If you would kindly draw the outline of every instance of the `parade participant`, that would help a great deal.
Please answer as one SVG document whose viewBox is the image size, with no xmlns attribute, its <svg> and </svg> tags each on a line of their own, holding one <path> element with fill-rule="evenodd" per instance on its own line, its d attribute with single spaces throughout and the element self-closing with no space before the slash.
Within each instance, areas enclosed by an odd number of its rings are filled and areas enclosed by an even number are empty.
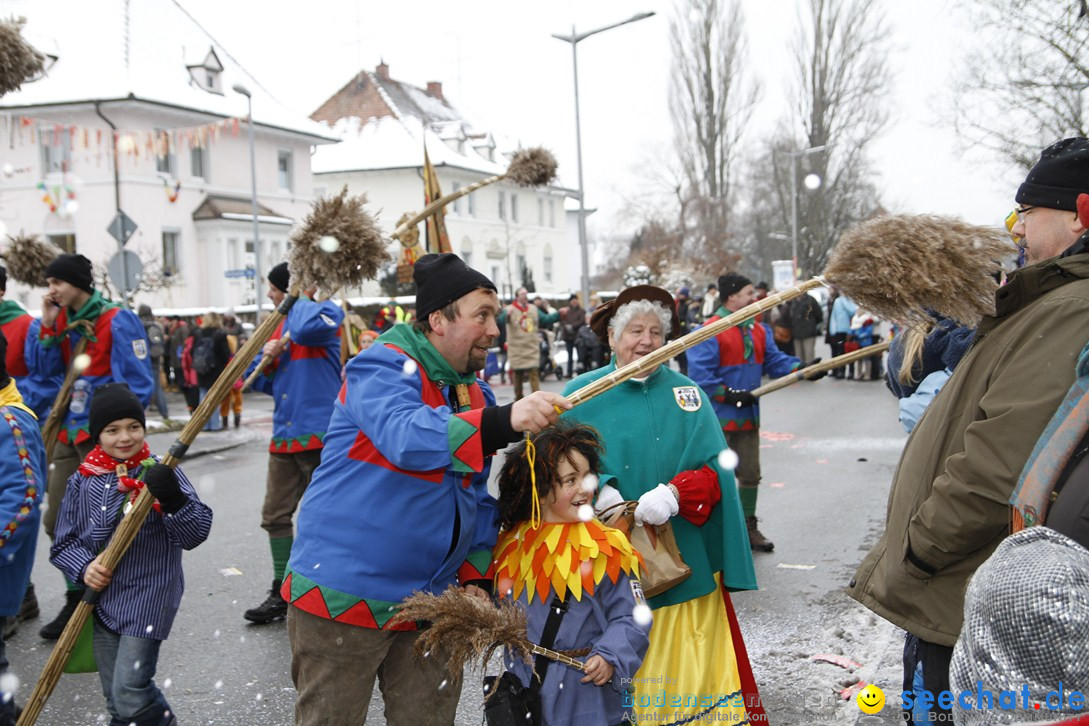
<svg viewBox="0 0 1089 726">
<path fill-rule="evenodd" d="M 750 391 L 760 386 L 762 375 L 778 378 L 803 367 L 798 358 L 784 354 L 776 346 L 770 326 L 751 319 L 689 349 L 690 376 L 709 396 L 726 440 L 740 459 L 735 472 L 751 548 L 758 551 L 771 552 L 775 545 L 758 530 L 756 512 L 758 488 L 761 479 L 759 427 L 759 404 Z M 717 282 L 723 304 L 705 324 L 709 325 L 753 303 L 754 291 L 751 281 L 738 273 L 726 273 Z M 812 365 L 820 360 L 816 359 L 804 365 Z"/>
<path fill-rule="evenodd" d="M 562 337 L 567 353 L 567 371 L 566 375 L 569 379 L 574 377 L 574 361 L 579 331 L 586 325 L 586 310 L 582 308 L 577 294 L 572 294 L 565 312 L 561 314 L 562 330 Z M 580 358 L 580 367 L 585 369 L 588 362 Z"/>
<path fill-rule="evenodd" d="M 499 324 L 506 327 L 507 350 L 514 386 L 515 401 L 521 399 L 524 394 L 524 382 L 528 378 L 532 393 L 538 391 L 540 386 L 539 366 L 540 362 L 540 353 L 538 332 L 542 325 L 556 322 L 567 308 L 547 313 L 529 302 L 527 288 L 521 287 L 517 291 L 515 300 L 505 308 L 499 319 Z"/>
<path fill-rule="evenodd" d="M 534 665 L 507 651 L 504 662 L 523 687 L 539 694 L 540 724 L 619 724 L 630 719 L 631 698 L 626 694 L 647 650 L 650 613 L 638 582 L 638 557 L 624 533 L 579 514 L 583 504 L 590 513 L 596 485 L 583 486 L 589 475 L 594 482 L 600 471 L 601 443 L 592 427 L 561 422 L 531 438 L 535 453 L 534 464 L 528 460 L 525 441 L 508 450 L 498 478 L 501 535 L 495 548 L 495 594 L 501 599 L 508 597 L 528 611 L 528 640 L 559 651 L 585 651 L 585 673 L 543 657 Z M 647 616 L 642 625 L 636 622 L 637 607 L 641 605 Z M 553 629 L 551 643 L 542 643 L 542 633 Z M 558 530 L 560 539 L 551 545 L 547 544 Z M 558 621 L 550 630 L 548 622 Z"/>
<path fill-rule="evenodd" d="M 195 548 L 209 536 L 213 513 L 199 498 L 181 469 L 170 469 L 153 457 L 146 442 L 144 405 L 123 383 L 99 386 L 90 404 L 89 435 L 96 444 L 71 477 L 58 518 L 49 560 L 69 577 L 100 593 L 94 609 L 94 656 L 112 723 L 154 726 L 178 723 L 169 704 L 154 681 L 160 646 L 168 636 L 183 594 L 182 551 Z M 103 551 L 121 520 L 122 509 L 145 484 L 157 500 L 124 559 L 112 571 L 102 565 Z"/>
<path fill-rule="evenodd" d="M 36 341 L 41 324 L 16 301 L 4 299 L 6 293 L 7 271 L 0 265 L 0 330 L 7 341 L 6 368 L 8 376 L 16 382 L 24 403 L 34 412 L 40 423 L 46 417 L 61 383 L 59 377 L 44 379 L 31 373 L 26 361 L 25 350 L 27 340 Z"/>
<path fill-rule="evenodd" d="M 995 312 L 980 322 L 973 343 L 909 437 L 891 486 L 885 532 L 860 566 L 847 594 L 908 633 L 904 662 L 905 692 L 916 683 L 935 694 L 948 689 L 950 656 L 963 622 L 964 594 L 969 579 L 1010 531 L 1009 499 L 1037 441 L 1075 379 L 1074 362 L 1089 338 L 1084 322 L 1089 314 L 1089 234 L 1077 215 L 1076 197 L 1089 191 L 1089 139 L 1072 137 L 1046 148 L 1015 196 L 1020 206 L 1014 233 L 1024 238 L 1028 265 L 1013 272 L 995 295 Z M 948 718 L 948 710 L 935 705 L 933 717 Z"/>
<path fill-rule="evenodd" d="M 88 430 L 88 412 L 95 389 L 110 382 L 125 382 L 145 407 L 149 404 L 153 387 L 147 340 L 142 323 L 134 313 L 107 299 L 94 288 L 91 261 L 79 254 L 61 254 L 46 267 L 45 274 L 50 290 L 44 297 L 38 337 L 26 346 L 27 364 L 33 375 L 62 380 L 69 365 L 85 366 L 75 377 L 69 402 L 53 453 L 48 476 L 47 501 L 43 522 L 47 535 L 53 538 L 56 519 L 68 479 L 93 446 Z M 40 630 L 41 637 L 52 640 L 58 638 L 80 599 L 82 586 L 69 581 L 65 604 L 56 618 Z M 71 359 L 78 342 L 85 334 L 88 341 L 85 360 L 76 362 Z"/>
<path fill-rule="evenodd" d="M 228 426 L 228 416 L 233 411 L 234 428 L 240 428 L 243 408 L 243 397 L 242 393 L 243 379 L 239 377 L 228 391 L 220 406 L 221 425 L 225 430 Z M 248 338 L 243 327 L 233 313 L 233 309 L 229 309 L 224 316 L 223 330 L 226 334 L 229 351 L 229 358 L 231 360 Z"/>
<path fill-rule="evenodd" d="M 643 378 L 628 380 L 574 408 L 565 418 L 595 427 L 604 443 L 597 510 L 619 500 L 637 500 L 636 521 L 657 525 L 669 521 L 685 563 L 693 569 L 690 578 L 648 600 L 654 614 L 650 646 L 636 679 L 635 722 L 674 723 L 704 718 L 741 724 L 764 716 L 728 591 L 756 589 L 756 580 L 733 473 L 719 461 L 727 446 L 707 397 L 692 380 L 662 364 Z M 610 344 L 615 354 L 609 365 L 573 379 L 566 388 L 567 395 L 658 349 L 679 329 L 672 297 L 662 288 L 643 285 L 623 290 L 616 299 L 596 308 L 590 326 Z M 711 707 L 673 707 L 670 694 L 722 694 Z M 666 677 L 673 680 L 665 693 L 662 685 Z"/>
<path fill-rule="evenodd" d="M 364 722 L 377 674 L 385 705 L 388 724 L 451 724 L 461 691 L 461 681 L 448 675 L 441 652 L 417 662 L 412 647 L 419 634 L 413 625 L 388 627 L 396 605 L 417 590 L 438 594 L 455 583 L 483 597 L 492 577 L 491 559 L 497 532 L 495 501 L 486 491 L 492 453 L 527 431 L 534 434 L 556 420 L 556 407 L 571 407 L 564 397 L 541 391 L 507 406 L 497 406 L 490 388 L 477 377 L 496 338 L 499 306 L 494 283 L 452 254 L 426 254 L 415 263 L 417 322 L 388 329 L 374 345 L 351 359 L 331 417 L 321 463 L 299 506 L 297 533 L 281 592 L 290 603 L 287 620 L 292 652 L 292 678 L 299 693 L 295 712 L 298 725 Z"/>
<path fill-rule="evenodd" d="M 7 340 L 0 334 L 0 416 L 5 420 L 0 426 L 0 530 L 3 534 L 0 538 L 0 681 L 7 681 L 8 661 L 6 654 L 7 620 L 18 619 L 24 607 L 24 594 L 28 589 L 35 553 L 46 468 L 43 442 L 35 415 L 23 401 L 15 382 L 7 374 L 5 366 Z M 0 694 L 0 724 L 15 724 L 15 710 L 14 698 L 8 697 L 6 686 Z"/>
<path fill-rule="evenodd" d="M 260 625 L 286 617 L 287 605 L 280 590 L 294 538 L 292 518 L 321 460 L 323 443 L 336 396 L 341 384 L 340 359 L 342 309 L 331 301 L 320 302 L 309 299 L 316 291 L 310 290 L 297 301 L 264 347 L 263 356 L 271 359 L 253 383 L 254 390 L 271 395 L 274 401 L 273 432 L 269 447 L 269 458 L 261 527 L 268 533 L 273 569 L 272 585 L 265 600 L 244 613 L 245 619 Z M 285 262 L 277 265 L 268 274 L 268 298 L 278 307 L 290 288 L 289 266 Z M 260 364 L 260 360 L 250 365 L 250 371 Z"/>
</svg>

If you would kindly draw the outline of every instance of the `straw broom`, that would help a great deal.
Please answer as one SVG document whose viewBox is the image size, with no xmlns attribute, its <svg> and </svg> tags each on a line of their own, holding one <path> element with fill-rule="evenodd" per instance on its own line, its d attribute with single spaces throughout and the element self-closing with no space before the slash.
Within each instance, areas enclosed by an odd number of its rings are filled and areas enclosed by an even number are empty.
<svg viewBox="0 0 1089 726">
<path fill-rule="evenodd" d="M 445 206 L 460 198 L 489 185 L 505 180 L 509 180 L 520 186 L 527 187 L 541 186 L 550 182 L 555 178 L 557 163 L 550 151 L 537 147 L 515 151 L 507 171 L 502 174 L 490 177 L 440 197 L 429 204 L 421 211 L 398 225 L 391 237 L 398 240 L 421 221 Z"/>
<path fill-rule="evenodd" d="M 218 413 L 219 403 L 256 355 L 297 300 L 305 286 L 323 283 L 333 290 L 347 284 L 359 284 L 365 279 L 373 279 L 388 256 L 374 221 L 362 211 L 363 197 L 354 197 L 346 204 L 328 204 L 326 199 L 318 200 L 296 239 L 291 263 L 303 265 L 301 274 L 292 273 L 292 290 L 274 313 L 262 322 L 216 380 L 162 461 L 164 465 L 175 468 L 212 415 Z M 88 588 L 52 652 L 18 722 L 18 726 L 31 726 L 37 719 L 60 677 L 80 632 L 100 593 Z M 122 519 L 102 555 L 102 565 L 113 571 L 131 544 L 152 507 L 154 498 L 144 486 Z M 339 249 L 331 253 L 317 245 L 306 244 L 313 227 L 321 230 L 336 227 L 346 236 L 339 238 Z M 319 278 L 323 261 L 327 264 L 324 278 Z M 336 198 L 344 202 L 345 191 Z"/>
<path fill-rule="evenodd" d="M 22 83 L 43 71 L 45 56 L 23 38 L 21 32 L 26 20 L 22 17 L 0 20 L 0 96 L 19 89 Z"/>
<path fill-rule="evenodd" d="M 884 352 L 890 347 L 891 341 L 886 341 L 862 348 L 830 359 L 793 372 L 772 381 L 751 391 L 752 395 L 756 397 L 782 389 L 800 381 L 808 379 L 813 375 L 839 368 Z"/>
<path fill-rule="evenodd" d="M 763 299 L 711 324 L 706 325 L 589 384 L 566 397 L 576 407 L 630 378 L 648 374 L 675 356 L 763 312 L 823 284 L 834 284 L 863 308 L 881 317 L 912 325 L 927 324 L 935 313 L 968 325 L 977 325 L 984 315 L 993 314 L 997 282 L 989 276 L 1014 252 L 1008 234 L 996 228 L 971 225 L 958 219 L 925 215 L 889 215 L 862 223 L 843 234 L 823 275 Z"/>
<path fill-rule="evenodd" d="M 468 663 L 478 660 L 485 665 L 497 649 L 505 646 L 528 662 L 532 655 L 541 655 L 581 671 L 586 670 L 583 662 L 561 652 L 543 647 L 531 642 L 527 636 L 527 614 L 523 608 L 507 600 L 501 601 L 498 606 L 472 595 L 457 587 L 452 586 L 440 595 L 418 592 L 405 599 L 394 617 L 393 622 L 427 621 L 431 626 L 421 631 L 415 645 L 416 655 L 426 657 L 433 649 L 440 648 L 447 659 L 447 669 L 452 674 L 460 674 Z"/>
</svg>

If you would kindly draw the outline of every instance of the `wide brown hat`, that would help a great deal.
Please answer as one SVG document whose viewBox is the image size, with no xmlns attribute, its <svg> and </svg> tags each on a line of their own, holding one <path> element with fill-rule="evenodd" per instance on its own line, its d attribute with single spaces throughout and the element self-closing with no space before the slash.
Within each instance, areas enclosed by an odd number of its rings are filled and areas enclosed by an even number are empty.
<svg viewBox="0 0 1089 726">
<path fill-rule="evenodd" d="M 649 285 L 638 285 L 622 290 L 615 299 L 598 306 L 591 315 L 590 326 L 602 341 L 608 342 L 608 326 L 613 316 L 620 307 L 631 302 L 641 300 L 647 300 L 660 303 L 671 312 L 672 328 L 666 338 L 672 338 L 680 333 L 680 321 L 676 311 L 676 307 L 674 299 L 668 291 L 660 287 Z"/>
</svg>

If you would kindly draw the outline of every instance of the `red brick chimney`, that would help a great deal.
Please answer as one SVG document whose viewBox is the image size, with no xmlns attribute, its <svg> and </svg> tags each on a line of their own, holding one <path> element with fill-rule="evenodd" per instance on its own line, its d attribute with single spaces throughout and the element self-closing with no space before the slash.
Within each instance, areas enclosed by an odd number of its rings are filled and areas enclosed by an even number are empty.
<svg viewBox="0 0 1089 726">
<path fill-rule="evenodd" d="M 389 66 L 384 61 L 380 61 L 380 62 L 376 69 L 376 72 L 380 79 L 387 81 L 391 80 L 389 73 Z"/>
<path fill-rule="evenodd" d="M 427 84 L 427 93 L 441 101 L 445 101 L 443 94 L 441 82 L 429 81 Z"/>
</svg>

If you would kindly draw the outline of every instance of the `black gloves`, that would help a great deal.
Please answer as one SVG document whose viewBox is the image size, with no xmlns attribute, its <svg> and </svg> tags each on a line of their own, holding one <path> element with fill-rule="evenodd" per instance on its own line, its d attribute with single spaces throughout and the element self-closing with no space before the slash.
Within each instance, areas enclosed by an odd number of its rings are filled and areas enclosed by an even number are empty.
<svg viewBox="0 0 1089 726">
<path fill-rule="evenodd" d="M 828 375 L 828 371 L 823 371 L 806 376 L 806 380 L 815 381 L 820 379 Z M 816 357 L 810 361 L 806 362 L 801 365 L 803 369 L 820 363 L 822 359 L 821 357 Z"/>
<path fill-rule="evenodd" d="M 143 480 L 146 486 L 153 496 L 158 500 L 163 511 L 171 514 L 180 510 L 187 503 L 188 498 L 181 490 L 174 470 L 158 462 L 150 467 L 145 474 Z"/>
<path fill-rule="evenodd" d="M 722 395 L 722 399 L 724 403 L 740 408 L 756 404 L 757 400 L 750 391 L 736 390 L 725 386 Z"/>
</svg>

